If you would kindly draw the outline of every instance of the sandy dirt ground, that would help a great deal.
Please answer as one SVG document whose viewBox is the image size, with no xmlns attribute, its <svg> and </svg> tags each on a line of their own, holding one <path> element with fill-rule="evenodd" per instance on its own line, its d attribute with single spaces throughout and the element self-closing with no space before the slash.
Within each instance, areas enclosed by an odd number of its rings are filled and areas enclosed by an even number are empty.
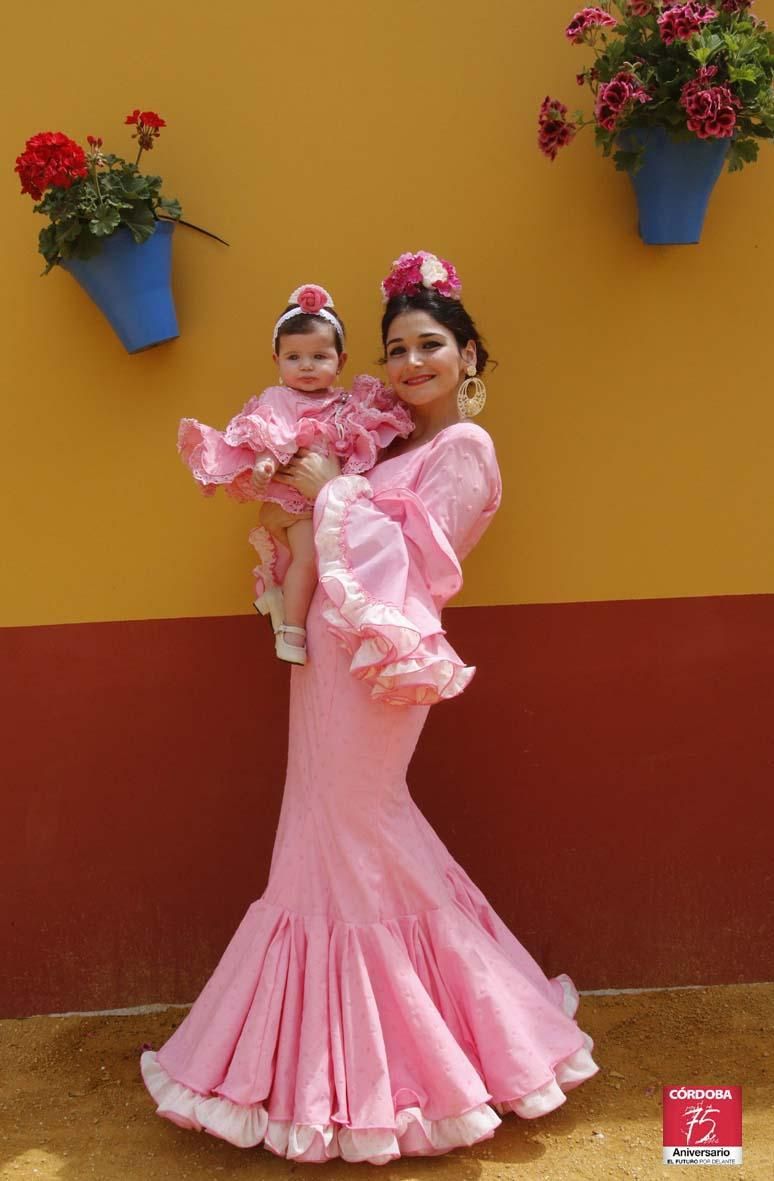
<svg viewBox="0 0 774 1181">
<path fill-rule="evenodd" d="M 661 1085 L 743 1085 L 745 1164 L 730 1171 L 740 1181 L 774 1181 L 774 984 L 583 997 L 580 1022 L 596 1041 L 600 1075 L 572 1093 L 562 1109 L 531 1123 L 508 1115 L 492 1140 L 439 1158 L 406 1158 L 381 1167 L 331 1162 L 323 1166 L 294 1164 L 260 1149 L 240 1150 L 210 1136 L 182 1130 L 156 1116 L 138 1075 L 138 1056 L 144 1043 L 159 1047 L 185 1013 L 178 1008 L 131 1016 L 41 1017 L 0 1022 L 0 1180 L 5 1181 L 206 1181 L 317 1181 L 356 1176 L 359 1181 L 612 1181 L 633 1178 L 643 1181 L 675 1174 L 661 1163 Z"/>
</svg>

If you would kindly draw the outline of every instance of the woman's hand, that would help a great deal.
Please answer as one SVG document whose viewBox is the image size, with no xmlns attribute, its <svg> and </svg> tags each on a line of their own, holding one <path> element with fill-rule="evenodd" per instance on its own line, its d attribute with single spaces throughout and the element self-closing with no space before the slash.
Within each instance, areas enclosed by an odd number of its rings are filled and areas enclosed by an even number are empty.
<svg viewBox="0 0 774 1181">
<path fill-rule="evenodd" d="M 323 455 L 302 448 L 274 480 L 292 487 L 308 500 L 314 501 L 324 485 L 340 474 L 340 463 L 335 456 Z"/>
</svg>

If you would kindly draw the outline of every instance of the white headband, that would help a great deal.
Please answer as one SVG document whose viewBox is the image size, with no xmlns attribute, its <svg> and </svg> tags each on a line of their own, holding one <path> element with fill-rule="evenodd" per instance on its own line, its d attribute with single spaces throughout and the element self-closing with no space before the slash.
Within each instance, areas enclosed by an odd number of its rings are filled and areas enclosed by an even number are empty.
<svg viewBox="0 0 774 1181">
<path fill-rule="evenodd" d="M 328 310 L 334 307 L 332 298 L 324 288 L 314 284 L 307 284 L 301 286 L 291 293 L 288 302 L 295 305 L 281 315 L 274 326 L 273 337 L 273 351 L 276 352 L 279 329 L 287 322 L 298 315 L 309 315 L 321 318 L 332 325 L 339 339 L 343 351 L 345 342 L 341 324 L 336 315 Z"/>
</svg>

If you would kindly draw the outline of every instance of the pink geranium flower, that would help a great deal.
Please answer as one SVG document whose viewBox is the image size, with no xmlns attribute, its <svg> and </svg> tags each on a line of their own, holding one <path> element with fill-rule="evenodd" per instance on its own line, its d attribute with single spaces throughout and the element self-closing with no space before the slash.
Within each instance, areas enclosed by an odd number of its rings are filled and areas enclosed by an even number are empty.
<svg viewBox="0 0 774 1181">
<path fill-rule="evenodd" d="M 729 138 L 733 136 L 737 120 L 737 111 L 741 105 L 740 99 L 735 96 L 727 85 L 711 85 L 712 81 L 719 71 L 713 66 L 700 69 L 695 79 L 682 87 L 680 102 L 687 114 L 687 127 L 701 139 L 718 138 Z"/>
<path fill-rule="evenodd" d="M 579 44 L 583 42 L 588 32 L 597 28 L 616 27 L 617 21 L 610 14 L 597 7 L 585 7 L 575 15 L 565 30 L 565 35 L 572 43 Z"/>
<path fill-rule="evenodd" d="M 599 86 L 595 107 L 595 119 L 600 126 L 609 131 L 615 131 L 623 117 L 628 114 L 636 103 L 646 103 L 651 101 L 651 97 L 634 75 L 627 71 L 620 71 L 613 79 Z"/>
<path fill-rule="evenodd" d="M 577 129 L 576 125 L 567 119 L 567 107 L 559 101 L 546 96 L 540 108 L 538 131 L 538 147 L 553 162 L 560 148 L 569 144 L 575 136 Z"/>
<path fill-rule="evenodd" d="M 638 17 L 642 17 L 650 15 L 655 12 L 656 8 L 654 0 L 629 0 L 629 6 L 631 14 Z"/>
<path fill-rule="evenodd" d="M 663 42 L 667 45 L 673 44 L 676 40 L 687 41 L 701 30 L 702 25 L 711 21 L 717 17 L 717 12 L 705 4 L 689 2 L 684 4 L 675 4 L 670 7 L 659 16 L 657 21 Z"/>
</svg>

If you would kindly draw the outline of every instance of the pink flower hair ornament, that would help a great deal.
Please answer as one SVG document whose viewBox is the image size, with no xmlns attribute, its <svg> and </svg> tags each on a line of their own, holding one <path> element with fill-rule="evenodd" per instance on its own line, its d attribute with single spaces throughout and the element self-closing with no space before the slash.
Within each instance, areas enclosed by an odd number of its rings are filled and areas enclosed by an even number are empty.
<svg viewBox="0 0 774 1181">
<path fill-rule="evenodd" d="M 315 284 L 306 284 L 296 289 L 290 296 L 288 302 L 292 304 L 298 304 L 305 314 L 318 314 L 322 308 L 334 306 L 332 296 L 322 287 Z"/>
<path fill-rule="evenodd" d="M 316 316 L 331 324 L 339 338 L 342 350 L 346 347 L 341 324 L 337 316 L 333 314 L 334 304 L 332 297 L 324 288 L 316 284 L 304 284 L 294 290 L 288 298 L 288 302 L 291 306 L 276 322 L 273 333 L 273 351 L 276 352 L 279 329 L 294 317 L 301 315 L 309 315 Z"/>
<path fill-rule="evenodd" d="M 381 283 L 381 292 L 385 303 L 399 295 L 416 295 L 420 289 L 434 290 L 444 297 L 457 300 L 461 298 L 462 286 L 456 270 L 450 262 L 426 251 L 421 251 L 414 253 L 405 253 L 393 262 L 391 271 Z"/>
</svg>

